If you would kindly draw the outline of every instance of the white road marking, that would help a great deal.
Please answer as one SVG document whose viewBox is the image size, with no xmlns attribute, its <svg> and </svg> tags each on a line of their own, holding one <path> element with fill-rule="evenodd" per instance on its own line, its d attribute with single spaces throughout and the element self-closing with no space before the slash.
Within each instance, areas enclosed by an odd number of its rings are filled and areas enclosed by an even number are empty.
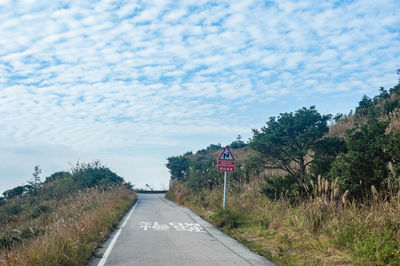
<svg viewBox="0 0 400 266">
<path fill-rule="evenodd" d="M 139 200 L 138 199 L 136 203 L 133 207 L 123 223 L 120 227 L 110 243 L 102 258 L 98 264 L 98 266 L 104 266 L 109 255 L 110 255 L 111 251 L 117 240 L 122 230 L 126 224 L 134 210 L 138 204 Z"/>
<path fill-rule="evenodd" d="M 203 228 L 197 223 L 170 223 L 175 229 L 177 231 L 181 231 L 198 232 L 205 232 Z"/>
<path fill-rule="evenodd" d="M 148 222 L 140 222 L 140 227 L 144 229 L 144 231 L 146 231 L 150 228 L 151 228 L 152 223 Z"/>
<path fill-rule="evenodd" d="M 201 232 L 206 232 L 202 226 L 200 224 L 196 223 L 169 223 L 169 225 L 165 224 L 160 224 L 156 221 L 154 222 L 141 222 L 139 223 L 139 227 L 143 229 L 145 231 L 170 231 L 171 226 L 176 231 Z"/>
</svg>

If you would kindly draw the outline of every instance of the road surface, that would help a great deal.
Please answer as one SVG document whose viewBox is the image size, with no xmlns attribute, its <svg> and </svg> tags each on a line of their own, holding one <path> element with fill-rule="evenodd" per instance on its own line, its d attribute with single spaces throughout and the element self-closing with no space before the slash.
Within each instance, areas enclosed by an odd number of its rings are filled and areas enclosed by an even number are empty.
<svg viewBox="0 0 400 266">
<path fill-rule="evenodd" d="M 165 199 L 163 194 L 139 194 L 137 205 L 129 212 L 121 223 L 119 228 L 110 238 L 99 252 L 98 258 L 92 259 L 89 265 L 147 265 L 263 265 L 274 265 L 265 258 L 254 253 L 210 224 L 188 209 L 179 206 Z"/>
</svg>

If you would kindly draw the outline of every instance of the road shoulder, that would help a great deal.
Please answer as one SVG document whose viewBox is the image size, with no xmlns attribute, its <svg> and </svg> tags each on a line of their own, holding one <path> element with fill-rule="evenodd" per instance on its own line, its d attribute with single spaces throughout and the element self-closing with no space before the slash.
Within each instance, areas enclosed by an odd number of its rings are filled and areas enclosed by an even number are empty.
<svg viewBox="0 0 400 266">
<path fill-rule="evenodd" d="M 218 228 L 202 218 L 197 214 L 191 210 L 187 208 L 180 206 L 169 200 L 165 198 L 161 198 L 165 203 L 171 206 L 178 208 L 183 212 L 187 214 L 193 221 L 201 225 L 205 229 L 208 234 L 227 248 L 245 260 L 252 265 L 276 265 L 264 257 L 259 255 L 255 253 L 245 246 L 236 240 L 231 237 L 227 235 Z"/>
</svg>

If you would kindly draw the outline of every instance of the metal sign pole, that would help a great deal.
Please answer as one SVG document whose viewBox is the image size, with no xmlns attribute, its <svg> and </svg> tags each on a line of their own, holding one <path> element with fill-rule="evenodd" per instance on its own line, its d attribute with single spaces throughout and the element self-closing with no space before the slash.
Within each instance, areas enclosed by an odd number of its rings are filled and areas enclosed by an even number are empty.
<svg viewBox="0 0 400 266">
<path fill-rule="evenodd" d="M 224 172 L 224 188 L 223 203 L 223 210 L 225 210 L 226 204 L 226 190 L 227 176 L 227 172 Z"/>
<path fill-rule="evenodd" d="M 230 150 L 228 146 L 226 146 L 226 147 L 223 151 L 219 157 L 217 164 L 217 171 L 222 172 L 224 172 L 224 181 L 223 210 L 225 210 L 226 206 L 226 192 L 227 176 L 227 172 L 234 172 L 235 170 L 235 161 L 233 155 Z"/>
</svg>

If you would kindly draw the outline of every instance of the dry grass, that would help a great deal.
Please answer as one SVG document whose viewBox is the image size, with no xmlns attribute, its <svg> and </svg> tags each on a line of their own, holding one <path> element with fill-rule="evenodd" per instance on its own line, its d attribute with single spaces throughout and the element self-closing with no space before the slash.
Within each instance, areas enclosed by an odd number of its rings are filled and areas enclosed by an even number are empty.
<svg viewBox="0 0 400 266">
<path fill-rule="evenodd" d="M 22 213 L 14 217 L 2 226 L 0 235 L 4 240 L 8 237 L 21 237 L 19 241 L 12 242 L 10 247 L 0 249 L 0 265 L 81 265 L 86 263 L 100 243 L 105 240 L 108 234 L 123 216 L 135 199 L 134 191 L 118 186 L 106 190 L 96 189 L 90 189 L 76 193 L 68 198 L 57 201 L 42 202 L 41 204 L 46 204 L 54 211 L 44 213 L 33 219 L 29 219 L 26 213 Z M 23 232 L 38 232 L 28 237 L 24 237 Z"/>
<path fill-rule="evenodd" d="M 390 113 L 389 116 L 389 120 L 390 122 L 387 128 L 386 133 L 396 132 L 400 132 L 400 110 L 396 110 L 396 111 Z"/>
<path fill-rule="evenodd" d="M 326 137 L 335 137 L 344 138 L 346 130 L 352 129 L 353 128 L 355 123 L 355 119 L 353 115 L 349 115 L 343 120 L 337 123 L 330 126 L 329 129 L 328 134 L 327 132 Z"/>
<path fill-rule="evenodd" d="M 238 188 L 234 186 L 228 190 L 227 205 L 229 209 L 225 212 L 221 212 L 222 194 L 221 188 L 210 191 L 205 190 L 199 193 L 193 193 L 181 184 L 175 182 L 169 195 L 172 200 L 191 208 L 258 253 L 270 259 L 279 265 L 400 265 L 400 204 L 397 191 L 392 191 L 384 196 L 375 189 L 374 198 L 367 204 L 357 204 L 346 199 L 347 192 L 340 192 L 335 181 L 331 183 L 323 179 L 319 179 L 318 184 L 313 184 L 312 192 L 309 199 L 294 205 L 285 200 L 271 201 L 259 194 L 258 187 L 249 185 Z"/>
</svg>

